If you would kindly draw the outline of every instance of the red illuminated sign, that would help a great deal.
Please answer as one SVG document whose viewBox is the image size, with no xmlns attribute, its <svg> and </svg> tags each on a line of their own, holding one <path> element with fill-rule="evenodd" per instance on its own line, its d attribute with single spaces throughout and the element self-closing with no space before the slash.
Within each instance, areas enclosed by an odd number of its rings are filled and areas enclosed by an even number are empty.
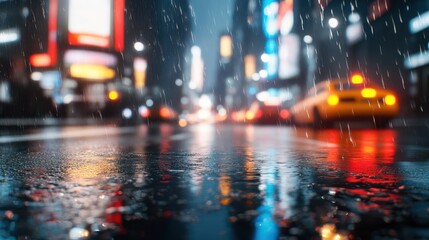
<svg viewBox="0 0 429 240">
<path fill-rule="evenodd" d="M 115 50 L 121 52 L 124 50 L 124 18 L 125 0 L 115 0 L 114 7 L 114 34 Z"/>
<path fill-rule="evenodd" d="M 52 65 L 52 61 L 51 57 L 47 54 L 46 53 L 42 53 L 40 54 L 35 54 L 31 55 L 29 61 L 30 59 L 30 64 L 34 67 L 48 67 Z"/>
<path fill-rule="evenodd" d="M 88 34 L 81 34 L 69 33 L 69 44 L 72 45 L 80 45 L 93 46 L 105 48 L 109 48 L 110 43 L 109 42 L 109 38 L 107 37 L 100 36 Z"/>
<path fill-rule="evenodd" d="M 376 1 L 372 2 L 368 9 L 368 17 L 369 21 L 373 21 L 377 19 L 387 12 L 390 9 L 391 5 L 391 0 L 374 0 Z"/>
<path fill-rule="evenodd" d="M 328 6 L 332 0 L 317 0 L 320 6 L 322 6 L 324 8 Z"/>
<path fill-rule="evenodd" d="M 58 12 L 58 0 L 50 0 L 49 3 L 48 29 L 48 42 L 47 53 L 42 53 L 34 54 L 30 56 L 30 64 L 34 67 L 50 67 L 54 66 L 57 62 L 57 50 L 58 52 L 57 43 L 57 28 L 58 22 L 57 24 Z"/>
<path fill-rule="evenodd" d="M 49 13 L 49 23 L 48 27 L 49 31 L 48 42 L 48 53 L 50 57 L 51 62 L 49 62 L 53 65 L 56 64 L 57 60 L 57 26 L 58 6 L 58 0 L 50 0 Z"/>
</svg>

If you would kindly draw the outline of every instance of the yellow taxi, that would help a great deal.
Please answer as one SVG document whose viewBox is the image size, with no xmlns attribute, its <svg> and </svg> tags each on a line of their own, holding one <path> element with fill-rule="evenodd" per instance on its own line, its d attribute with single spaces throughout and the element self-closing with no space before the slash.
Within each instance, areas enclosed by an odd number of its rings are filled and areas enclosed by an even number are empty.
<svg viewBox="0 0 429 240">
<path fill-rule="evenodd" d="M 322 127 L 330 127 L 333 122 L 341 120 L 351 121 L 368 120 L 373 122 L 376 127 L 385 127 L 389 122 L 393 118 L 398 114 L 399 109 L 396 96 L 393 92 L 382 88 L 376 84 L 368 82 L 360 75 L 354 75 L 349 79 L 327 80 L 319 83 L 309 89 L 305 98 L 294 105 L 290 108 L 291 121 L 296 124 L 310 124 L 317 128 Z"/>
</svg>

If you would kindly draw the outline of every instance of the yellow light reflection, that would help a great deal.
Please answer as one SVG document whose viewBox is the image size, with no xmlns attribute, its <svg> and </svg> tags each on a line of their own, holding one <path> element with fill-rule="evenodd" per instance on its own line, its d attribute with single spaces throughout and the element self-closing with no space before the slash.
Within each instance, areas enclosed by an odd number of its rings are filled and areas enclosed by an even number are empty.
<svg viewBox="0 0 429 240">
<path fill-rule="evenodd" d="M 223 205 L 227 205 L 231 203 L 232 199 L 230 198 L 231 188 L 230 177 L 228 176 L 221 176 L 219 180 L 219 190 L 222 196 L 222 198 L 219 202 Z"/>
<path fill-rule="evenodd" d="M 72 64 L 70 68 L 70 73 L 71 77 L 88 79 L 89 80 L 102 80 L 111 79 L 115 77 L 115 71 L 112 69 L 105 66 L 100 65 L 84 64 Z"/>
<path fill-rule="evenodd" d="M 69 169 L 68 174 L 71 180 L 79 183 L 82 184 L 88 183 L 98 179 L 102 174 L 110 171 L 115 168 L 113 165 L 107 164 L 87 164 L 76 167 Z"/>
<path fill-rule="evenodd" d="M 336 228 L 334 224 L 326 224 L 322 226 L 320 230 L 320 234 L 322 238 L 322 240 L 347 240 L 348 238 L 345 234 L 341 233 L 338 233 Z"/>
</svg>

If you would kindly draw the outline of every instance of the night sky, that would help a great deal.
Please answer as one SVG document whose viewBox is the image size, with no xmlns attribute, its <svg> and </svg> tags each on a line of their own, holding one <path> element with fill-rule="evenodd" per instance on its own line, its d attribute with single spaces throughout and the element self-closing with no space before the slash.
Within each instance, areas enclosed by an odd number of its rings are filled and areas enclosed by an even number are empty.
<svg viewBox="0 0 429 240">
<path fill-rule="evenodd" d="M 189 0 L 192 8 L 194 17 L 193 26 L 193 39 L 191 39 L 191 45 L 198 45 L 202 50 L 202 55 L 205 66 L 205 90 L 210 93 L 214 86 L 218 64 L 218 40 L 221 33 L 232 28 L 232 16 L 233 12 L 232 9 L 234 2 L 233 0 Z"/>
</svg>

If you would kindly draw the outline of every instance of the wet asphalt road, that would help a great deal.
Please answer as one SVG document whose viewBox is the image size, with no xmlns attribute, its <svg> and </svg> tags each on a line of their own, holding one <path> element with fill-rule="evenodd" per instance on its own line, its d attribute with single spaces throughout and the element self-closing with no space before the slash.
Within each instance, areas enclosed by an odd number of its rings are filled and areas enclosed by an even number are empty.
<svg viewBox="0 0 429 240">
<path fill-rule="evenodd" d="M 97 126 L 51 127 L 21 130 L 8 128 L 0 130 L 0 239 L 395 239 L 429 239 L 429 132 L 428 128 L 370 129 L 346 129 L 316 130 L 286 126 L 196 125 L 183 128 L 173 125 L 161 124 L 135 127 Z"/>
</svg>

